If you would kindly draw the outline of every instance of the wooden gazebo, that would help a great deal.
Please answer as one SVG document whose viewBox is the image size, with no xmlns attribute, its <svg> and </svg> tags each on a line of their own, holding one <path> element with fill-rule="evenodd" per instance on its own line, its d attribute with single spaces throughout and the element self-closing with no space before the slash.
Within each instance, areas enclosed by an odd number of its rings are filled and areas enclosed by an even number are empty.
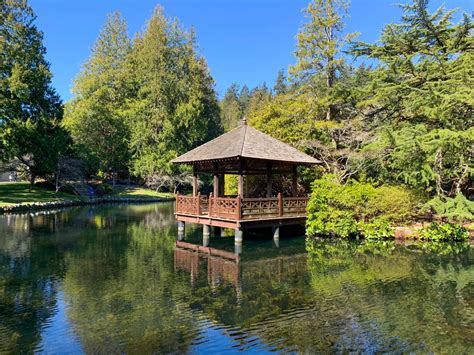
<svg viewBox="0 0 474 355">
<path fill-rule="evenodd" d="M 306 206 L 308 198 L 304 196 L 297 196 L 297 166 L 318 164 L 319 161 L 284 143 L 247 125 L 245 119 L 238 127 L 186 153 L 173 160 L 174 164 L 187 164 L 193 166 L 193 192 L 192 196 L 176 195 L 176 209 L 175 213 L 181 233 L 184 229 L 184 222 L 204 224 L 204 237 L 208 236 L 210 226 L 236 229 L 236 242 L 242 239 L 242 229 L 270 226 L 274 227 L 275 235 L 279 234 L 278 226 L 304 222 L 306 215 Z M 262 198 L 255 198 L 246 196 L 243 177 L 248 175 L 265 175 L 267 184 L 266 197 Z M 283 197 L 280 193 L 272 196 L 272 177 L 276 174 L 288 174 L 292 176 L 292 195 Z M 198 191 L 198 174 L 213 174 L 213 192 L 208 196 L 201 195 Z M 224 174 L 238 174 L 238 189 L 237 196 L 224 196 Z"/>
</svg>

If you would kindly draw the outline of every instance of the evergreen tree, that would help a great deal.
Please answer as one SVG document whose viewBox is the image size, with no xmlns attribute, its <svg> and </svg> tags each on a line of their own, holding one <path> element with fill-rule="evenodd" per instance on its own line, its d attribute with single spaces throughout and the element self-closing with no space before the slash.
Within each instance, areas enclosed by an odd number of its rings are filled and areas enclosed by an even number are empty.
<svg viewBox="0 0 474 355">
<path fill-rule="evenodd" d="M 46 50 L 42 43 L 43 35 L 37 28 L 34 22 L 36 18 L 30 6 L 23 0 L 3 0 L 0 5 L 0 51 L 1 55 L 0 70 L 0 120 L 4 122 L 15 119 L 26 120 L 39 118 L 41 115 L 54 118 L 61 118 L 61 102 L 51 84 L 52 75 L 45 57 Z"/>
<path fill-rule="evenodd" d="M 342 50 L 346 44 L 354 35 L 342 36 L 342 32 L 344 24 L 343 21 L 347 11 L 347 0 L 312 0 L 305 11 L 308 21 L 299 32 L 297 36 L 297 49 L 295 53 L 298 61 L 295 65 L 290 67 L 290 72 L 295 78 L 306 81 L 310 81 L 313 94 L 320 96 L 320 104 L 326 108 L 326 120 L 334 119 L 334 107 L 331 96 L 333 89 L 344 61 L 342 54 Z"/>
<path fill-rule="evenodd" d="M 278 73 L 273 90 L 275 94 L 275 95 L 279 95 L 284 94 L 287 92 L 287 79 L 284 70 L 280 70 Z"/>
<path fill-rule="evenodd" d="M 357 55 L 364 55 L 378 60 L 381 64 L 373 74 L 366 101 L 360 103 L 381 110 L 393 119 L 427 123 L 432 127 L 460 128 L 473 124 L 474 106 L 474 38 L 472 32 L 473 26 L 466 13 L 461 22 L 455 25 L 451 22 L 454 10 L 445 12 L 443 6 L 433 13 L 428 13 L 428 0 L 416 0 L 411 4 L 401 5 L 403 12 L 402 23 L 387 25 L 384 29 L 380 40 L 375 45 L 361 42 L 354 43 L 353 52 Z"/>
<path fill-rule="evenodd" d="M 226 92 L 223 99 L 220 103 L 221 111 L 221 118 L 222 126 L 225 131 L 228 131 L 236 127 L 243 116 L 242 107 L 240 100 L 239 93 L 239 89 L 238 84 L 234 83 L 229 86 Z"/>
<path fill-rule="evenodd" d="M 67 105 L 65 124 L 72 136 L 75 148 L 80 157 L 85 160 L 92 174 L 100 173 L 107 174 L 116 172 L 127 168 L 129 159 L 129 132 L 125 113 L 127 101 L 132 94 L 129 73 L 127 69 L 127 58 L 131 49 L 131 43 L 127 35 L 127 25 L 118 12 L 108 15 L 106 23 L 100 33 L 94 46 L 90 57 L 75 80 L 73 89 L 74 97 Z"/>
<path fill-rule="evenodd" d="M 169 160 L 213 138 L 220 133 L 219 116 L 219 108 L 214 87 L 214 83 L 204 59 L 197 54 L 194 33 L 184 31 L 176 21 L 170 21 L 165 17 L 161 8 L 157 6 L 143 33 L 135 38 L 130 59 L 131 74 L 137 80 L 134 84 L 137 94 L 130 103 L 130 107 L 127 113 L 132 119 L 130 123 L 131 131 L 132 168 L 135 173 L 144 177 L 150 177 L 157 174 L 170 174 L 173 170 Z"/>
<path fill-rule="evenodd" d="M 454 11 L 445 11 L 442 7 L 433 13 L 428 13 L 428 0 L 415 0 L 412 4 L 402 5 L 403 14 L 401 23 L 386 25 L 380 40 L 376 44 L 356 43 L 353 49 L 355 53 L 377 59 L 380 63 L 379 67 L 371 73 L 369 82 L 362 87 L 358 105 L 371 125 L 378 125 L 380 133 L 376 141 L 364 148 L 365 152 L 370 153 L 370 160 L 377 177 L 386 181 L 401 182 L 438 195 L 454 196 L 461 191 L 468 192 L 473 173 L 472 158 L 474 111 L 474 38 L 472 34 L 473 25 L 466 14 L 458 25 L 451 22 Z"/>
<path fill-rule="evenodd" d="M 26 1 L 20 0 L 3 0 L 0 5 L 0 51 L 1 55 L 0 68 L 0 160 L 7 161 L 13 159 L 17 160 L 23 167 L 33 183 L 36 177 L 53 173 L 59 156 L 67 148 L 67 136 L 60 127 L 59 123 L 62 117 L 62 108 L 60 99 L 51 85 L 51 73 L 49 69 L 49 65 L 45 59 L 45 49 L 42 42 L 43 36 L 34 24 L 35 18 L 33 11 Z"/>
</svg>

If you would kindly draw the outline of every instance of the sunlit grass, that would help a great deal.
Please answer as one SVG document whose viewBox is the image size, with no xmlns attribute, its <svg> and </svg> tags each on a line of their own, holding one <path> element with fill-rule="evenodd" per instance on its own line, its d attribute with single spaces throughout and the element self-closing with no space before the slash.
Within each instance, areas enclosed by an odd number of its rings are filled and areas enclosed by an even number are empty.
<svg viewBox="0 0 474 355">
<path fill-rule="evenodd" d="M 78 199 L 80 197 L 62 192 L 55 193 L 55 192 L 41 187 L 35 186 L 30 191 L 29 187 L 29 183 L 23 182 L 0 182 L 0 206 L 6 206 L 14 204 L 25 204 L 41 202 L 57 201 Z"/>
<path fill-rule="evenodd" d="M 55 193 L 54 191 L 48 190 L 42 187 L 34 186 L 30 192 L 29 183 L 23 182 L 17 182 L 13 183 L 7 182 L 0 182 L 0 207 L 16 204 L 27 204 L 41 202 L 45 202 L 69 200 L 76 200 L 81 198 L 78 196 L 62 192 Z M 158 193 L 153 190 L 141 187 L 116 186 L 111 195 L 115 197 L 125 197 L 146 199 L 149 198 L 165 198 L 174 197 L 173 193 Z"/>
<path fill-rule="evenodd" d="M 122 197 L 145 198 L 165 198 L 174 197 L 174 194 L 165 192 L 157 192 L 153 190 L 141 187 L 116 186 L 113 195 L 115 196 Z"/>
</svg>

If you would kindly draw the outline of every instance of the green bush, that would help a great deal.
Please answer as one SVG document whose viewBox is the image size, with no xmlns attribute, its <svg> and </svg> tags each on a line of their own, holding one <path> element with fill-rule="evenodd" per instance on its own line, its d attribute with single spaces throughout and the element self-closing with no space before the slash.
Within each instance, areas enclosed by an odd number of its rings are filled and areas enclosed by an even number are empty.
<svg viewBox="0 0 474 355">
<path fill-rule="evenodd" d="M 359 230 L 360 234 L 364 236 L 367 239 L 378 239 L 376 240 L 385 239 L 390 239 L 394 238 L 395 234 L 394 228 L 386 221 L 382 219 L 375 219 L 370 222 L 358 222 Z"/>
<path fill-rule="evenodd" d="M 390 224 L 404 222 L 412 220 L 421 198 L 409 190 L 399 186 L 386 186 L 376 187 L 368 183 L 363 183 L 355 181 L 350 181 L 346 184 L 339 183 L 334 175 L 328 174 L 321 179 L 315 180 L 312 186 L 312 193 L 308 204 L 307 235 L 332 235 L 346 238 L 351 236 L 360 235 L 370 238 L 378 238 L 383 239 L 392 238 L 394 234 Z"/>
<path fill-rule="evenodd" d="M 441 217 L 446 218 L 451 221 L 470 221 L 474 220 L 474 202 L 469 200 L 462 194 L 458 193 L 454 198 L 443 197 L 443 198 L 438 197 L 438 196 L 432 199 L 425 204 L 424 209 L 429 211 Z"/>
<path fill-rule="evenodd" d="M 419 235 L 419 239 L 425 240 L 440 241 L 463 241 L 469 239 L 469 234 L 466 228 L 460 225 L 448 223 L 442 223 L 434 222 L 429 225 L 421 229 Z"/>
</svg>

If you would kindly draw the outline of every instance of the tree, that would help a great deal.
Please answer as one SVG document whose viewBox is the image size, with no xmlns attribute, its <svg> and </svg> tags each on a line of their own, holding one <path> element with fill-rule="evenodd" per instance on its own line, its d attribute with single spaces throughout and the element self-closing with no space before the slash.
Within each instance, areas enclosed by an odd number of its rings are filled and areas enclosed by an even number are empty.
<svg viewBox="0 0 474 355">
<path fill-rule="evenodd" d="M 361 42 L 355 42 L 351 51 L 358 56 L 366 56 L 377 60 L 381 64 L 372 75 L 365 100 L 359 103 L 366 107 L 366 112 L 383 112 L 386 118 L 401 121 L 409 121 L 413 123 L 426 123 L 431 127 L 459 129 L 474 124 L 474 38 L 472 34 L 473 25 L 466 13 L 461 22 L 456 25 L 451 22 L 455 10 L 446 11 L 441 7 L 433 13 L 428 13 L 428 0 L 414 0 L 412 4 L 400 5 L 403 11 L 402 22 L 388 25 L 384 28 L 381 38 L 375 45 Z"/>
<path fill-rule="evenodd" d="M 143 32 L 135 38 L 130 59 L 130 69 L 135 80 L 134 87 L 136 94 L 131 101 L 127 114 L 130 118 L 131 134 L 132 168 L 134 173 L 146 178 L 155 174 L 169 175 L 175 168 L 169 163 L 171 159 L 213 138 L 220 133 L 219 108 L 212 78 L 204 59 L 197 54 L 194 31 L 185 32 L 176 21 L 167 20 L 161 8 L 157 7 Z"/>
<path fill-rule="evenodd" d="M 370 158 L 375 178 L 396 182 L 401 182 L 439 196 L 454 196 L 460 192 L 468 193 L 473 172 L 472 165 L 472 148 L 474 141 L 472 128 L 474 121 L 474 39 L 472 35 L 473 25 L 466 14 L 458 25 L 451 22 L 454 10 L 446 11 L 441 7 L 433 13 L 428 13 L 428 0 L 416 0 L 411 4 L 401 5 L 403 12 L 401 23 L 387 25 L 384 29 L 380 40 L 374 45 L 356 41 L 352 51 L 357 55 L 363 55 L 378 60 L 380 64 L 369 76 L 370 80 L 360 90 L 358 106 L 368 124 L 379 127 L 377 138 L 362 149 Z"/>
<path fill-rule="evenodd" d="M 308 81 L 313 93 L 319 95 L 323 95 L 321 99 L 322 104 L 326 107 L 326 120 L 334 119 L 334 107 L 331 101 L 332 90 L 336 81 L 344 60 L 342 54 L 342 50 L 349 40 L 356 35 L 352 34 L 346 36 L 342 36 L 342 32 L 344 24 L 343 21 L 346 14 L 348 5 L 346 0 L 312 0 L 305 11 L 308 21 L 299 32 L 297 36 L 297 49 L 295 53 L 298 61 L 295 65 L 290 67 L 290 73 L 297 79 Z M 322 78 L 325 84 L 320 83 Z"/>
<path fill-rule="evenodd" d="M 229 86 L 226 92 L 223 99 L 220 103 L 221 113 L 221 118 L 222 126 L 226 132 L 227 131 L 237 127 L 238 123 L 242 118 L 243 115 L 241 102 L 240 101 L 239 89 L 238 84 L 234 83 Z"/>
<path fill-rule="evenodd" d="M 275 95 L 280 95 L 286 93 L 287 89 L 287 79 L 284 71 L 283 70 L 279 70 L 277 76 L 274 87 L 273 88 Z"/>
<path fill-rule="evenodd" d="M 36 119 L 42 116 L 56 118 L 61 117 L 61 102 L 51 85 L 52 76 L 45 58 L 46 50 L 42 43 L 43 35 L 34 24 L 36 17 L 27 2 L 23 0 L 3 0 L 0 5 L 0 51 L 1 55 L 0 70 L 0 123 L 4 124 L 12 120 L 17 119 L 24 121 L 28 119 Z"/>
<path fill-rule="evenodd" d="M 121 170 L 127 170 L 129 163 L 129 142 L 130 136 L 125 112 L 127 101 L 132 95 L 130 82 L 127 69 L 127 58 L 131 50 L 131 43 L 127 33 L 127 26 L 120 13 L 116 12 L 109 15 L 106 22 L 97 39 L 90 57 L 75 80 L 73 89 L 74 97 L 67 105 L 65 120 L 65 125 L 70 132 L 73 139 L 76 152 L 86 163 L 91 173 L 114 174 Z"/>
<path fill-rule="evenodd" d="M 32 187 L 37 177 L 42 177 L 50 181 L 54 181 L 54 176 L 58 162 L 62 154 L 66 153 L 69 142 L 69 137 L 67 133 L 60 125 L 58 121 L 47 118 L 40 118 L 35 120 L 31 119 L 24 121 L 16 119 L 11 121 L 3 127 L 2 137 L 3 141 L 1 144 L 8 153 L 11 158 L 18 160 L 29 179 Z"/>
<path fill-rule="evenodd" d="M 0 51 L 1 55 L 0 70 L 0 160 L 7 161 L 14 159 L 20 162 L 29 175 L 31 184 L 35 182 L 36 177 L 53 173 L 59 156 L 66 149 L 68 139 L 66 134 L 60 126 L 60 121 L 62 117 L 62 108 L 60 100 L 51 85 L 51 72 L 44 56 L 46 51 L 42 43 L 43 35 L 34 24 L 35 18 L 33 11 L 26 1 L 18 0 L 5 0 L 0 4 Z"/>
</svg>

